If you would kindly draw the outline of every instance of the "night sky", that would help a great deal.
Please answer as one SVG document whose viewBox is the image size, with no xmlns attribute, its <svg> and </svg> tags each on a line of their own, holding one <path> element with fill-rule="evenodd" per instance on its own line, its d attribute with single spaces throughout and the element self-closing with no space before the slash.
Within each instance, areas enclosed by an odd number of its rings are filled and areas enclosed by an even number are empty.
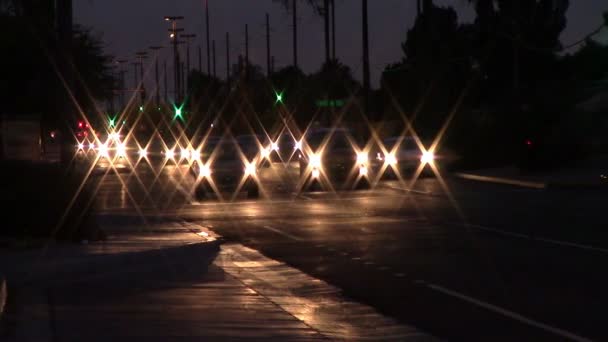
<svg viewBox="0 0 608 342">
<path fill-rule="evenodd" d="M 91 28 L 102 37 L 106 45 L 106 53 L 121 58 L 133 59 L 135 53 L 154 45 L 169 45 L 168 24 L 162 20 L 165 15 L 181 15 L 186 18 L 179 24 L 188 33 L 194 33 L 198 35 L 193 44 L 192 59 L 193 68 L 198 67 L 197 45 L 203 46 L 203 68 L 206 69 L 206 55 L 204 35 L 204 0 L 79 0 L 74 2 L 74 22 Z M 272 54 L 276 56 L 276 69 L 292 64 L 291 16 L 278 4 L 270 0 L 209 0 L 211 15 L 211 39 L 216 39 L 218 76 L 225 77 L 225 34 L 230 31 L 232 64 L 240 53 L 244 53 L 244 36 L 245 24 L 249 24 L 250 38 L 250 60 L 266 68 L 265 13 L 270 13 L 271 26 Z M 377 85 L 381 72 L 386 64 L 398 61 L 402 56 L 400 45 L 415 19 L 415 1 L 411 0 L 369 0 L 371 69 L 373 84 Z M 360 79 L 362 71 L 361 52 L 361 2 L 357 0 L 336 0 L 336 34 L 338 58 L 350 66 L 355 76 Z M 300 66 L 306 73 L 319 69 L 324 57 L 323 19 L 312 13 L 311 9 L 301 4 L 299 8 L 299 56 Z M 600 0 L 571 1 L 568 17 L 568 27 L 563 34 L 562 41 L 568 43 L 577 40 L 602 23 L 602 12 L 608 10 L 608 1 Z M 474 11 L 461 0 L 437 0 L 437 4 L 443 5 L 452 4 L 458 10 L 461 21 L 470 21 L 474 15 Z M 599 39 L 608 42 L 608 33 L 605 28 Z"/>
</svg>

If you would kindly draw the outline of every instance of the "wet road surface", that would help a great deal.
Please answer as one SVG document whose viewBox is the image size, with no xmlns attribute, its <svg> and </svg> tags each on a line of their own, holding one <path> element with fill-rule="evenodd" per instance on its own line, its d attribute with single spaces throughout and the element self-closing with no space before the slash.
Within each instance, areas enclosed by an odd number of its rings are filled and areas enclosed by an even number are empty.
<svg viewBox="0 0 608 342">
<path fill-rule="evenodd" d="M 217 201 L 193 198 L 192 193 L 193 180 L 185 168 L 170 166 L 160 170 L 141 165 L 133 172 L 99 174 L 91 180 L 99 185 L 98 204 L 100 212 L 161 216 L 185 220 L 210 229 L 230 240 L 239 242 L 340 288 L 350 297 L 367 304 L 405 323 L 450 340 L 564 340 L 605 339 L 603 308 L 608 304 L 608 298 L 604 295 L 608 280 L 603 271 L 608 264 L 608 246 L 604 221 L 605 193 L 597 191 L 556 191 L 528 189 L 445 179 L 449 192 L 434 178 L 420 179 L 412 189 L 394 181 L 383 182 L 373 191 L 294 193 L 289 172 L 271 167 L 260 174 L 265 196 L 258 200 Z"/>
</svg>

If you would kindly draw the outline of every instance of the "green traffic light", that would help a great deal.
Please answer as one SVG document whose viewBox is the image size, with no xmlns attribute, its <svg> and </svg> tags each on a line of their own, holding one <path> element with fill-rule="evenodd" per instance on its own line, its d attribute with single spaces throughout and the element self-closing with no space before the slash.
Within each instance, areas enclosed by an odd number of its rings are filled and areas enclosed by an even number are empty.
<svg viewBox="0 0 608 342">
<path fill-rule="evenodd" d="M 116 119 L 114 118 L 110 118 L 109 121 L 109 126 L 112 128 L 114 128 L 116 123 Z"/>
<path fill-rule="evenodd" d="M 183 104 L 180 106 L 179 107 L 174 105 L 174 114 L 175 112 L 174 118 L 177 119 L 183 119 Z"/>
<path fill-rule="evenodd" d="M 143 112 L 144 108 L 145 107 L 141 106 L 139 108 L 140 112 Z"/>
<path fill-rule="evenodd" d="M 277 92 L 275 91 L 276 100 L 275 103 L 276 104 L 280 103 L 283 104 L 283 92 Z"/>
</svg>

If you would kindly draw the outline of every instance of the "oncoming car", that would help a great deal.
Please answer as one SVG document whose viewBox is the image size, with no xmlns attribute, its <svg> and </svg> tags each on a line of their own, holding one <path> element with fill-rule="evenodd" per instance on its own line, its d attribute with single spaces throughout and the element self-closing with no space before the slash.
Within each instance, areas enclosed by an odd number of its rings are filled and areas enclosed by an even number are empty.
<svg viewBox="0 0 608 342">
<path fill-rule="evenodd" d="M 246 192 L 249 198 L 255 198 L 259 197 L 259 185 L 257 179 L 258 168 L 257 163 L 258 148 L 250 146 L 246 147 L 239 146 L 238 142 L 230 138 L 224 138 L 220 139 L 209 139 L 203 143 L 200 159 L 192 164 L 190 169 L 197 181 L 195 193 L 200 199 L 208 194 L 212 194 L 217 191 L 221 193 L 228 192 L 236 196 L 238 192 L 242 191 Z"/>
<path fill-rule="evenodd" d="M 367 153 L 358 149 L 365 144 L 353 137 L 349 130 L 342 128 L 333 129 L 324 128 L 309 132 L 306 136 L 301 158 L 299 158 L 301 183 L 304 189 L 321 184 L 321 185 L 329 183 L 333 189 L 352 189 L 358 187 L 366 187 L 370 184 L 369 180 L 376 169 L 377 164 Z"/>
</svg>

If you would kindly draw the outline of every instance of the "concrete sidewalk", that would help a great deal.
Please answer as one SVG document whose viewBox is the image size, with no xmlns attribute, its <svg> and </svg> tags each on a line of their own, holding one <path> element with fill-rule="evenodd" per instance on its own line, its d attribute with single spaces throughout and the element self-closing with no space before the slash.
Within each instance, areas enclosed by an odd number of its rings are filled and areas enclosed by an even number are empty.
<svg viewBox="0 0 608 342">
<path fill-rule="evenodd" d="M 576 166 L 572 166 L 546 171 L 523 173 L 516 166 L 497 168 L 485 169 L 463 172 L 454 174 L 456 177 L 469 180 L 525 187 L 538 189 L 557 188 L 608 188 L 608 156 L 596 156 L 596 157 L 580 161 Z"/>
<path fill-rule="evenodd" d="M 98 221 L 110 237 L 107 242 L 75 246 L 53 246 L 44 251 L 0 252 L 0 268 L 6 270 L 11 295 L 5 321 L 5 330 L 0 337 L 4 341 L 164 341 L 177 339 L 187 341 L 218 340 L 268 340 L 295 341 L 325 339 L 412 340 L 433 340 L 430 336 L 386 318 L 367 307 L 347 300 L 339 295 L 339 290 L 245 248 L 236 246 L 219 249 L 218 241 L 212 232 L 202 227 L 184 222 L 159 219 L 142 220 L 132 216 L 100 216 Z M 307 289 L 305 293 L 293 294 L 296 289 Z"/>
</svg>

